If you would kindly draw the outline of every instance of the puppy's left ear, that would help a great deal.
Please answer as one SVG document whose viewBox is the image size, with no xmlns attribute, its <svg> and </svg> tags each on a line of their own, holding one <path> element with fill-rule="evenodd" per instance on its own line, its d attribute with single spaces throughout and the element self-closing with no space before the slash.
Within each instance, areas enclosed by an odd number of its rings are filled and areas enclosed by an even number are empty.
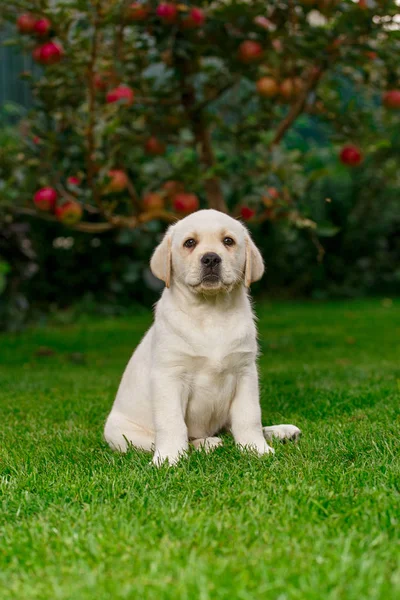
<svg viewBox="0 0 400 600">
<path fill-rule="evenodd" d="M 246 252 L 245 275 L 245 286 L 249 287 L 251 283 L 258 281 L 263 276 L 264 272 L 264 266 L 263 259 L 260 252 L 254 243 L 249 234 L 246 234 Z"/>
<path fill-rule="evenodd" d="M 154 252 L 150 262 L 150 268 L 152 272 L 156 277 L 164 282 L 167 288 L 170 288 L 172 266 L 171 245 L 172 241 L 171 228 L 169 228 L 165 234 L 163 239 Z"/>
</svg>

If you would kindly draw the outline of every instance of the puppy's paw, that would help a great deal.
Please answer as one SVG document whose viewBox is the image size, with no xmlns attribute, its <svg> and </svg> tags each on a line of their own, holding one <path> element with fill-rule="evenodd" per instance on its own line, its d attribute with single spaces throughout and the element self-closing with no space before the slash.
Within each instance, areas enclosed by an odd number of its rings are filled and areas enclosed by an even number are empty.
<svg viewBox="0 0 400 600">
<path fill-rule="evenodd" d="M 242 450 L 246 450 L 257 453 L 258 455 L 273 454 L 275 453 L 275 450 L 270 446 L 267 443 L 263 438 L 262 440 L 252 441 L 245 443 L 238 443 Z"/>
<path fill-rule="evenodd" d="M 165 464 L 168 466 L 172 466 L 176 465 L 182 456 L 182 454 L 178 453 L 164 453 L 156 449 L 152 460 L 152 464 L 158 467 L 160 467 Z"/>
<path fill-rule="evenodd" d="M 209 437 L 205 438 L 193 439 L 191 443 L 196 450 L 203 449 L 205 452 L 209 452 L 222 445 L 223 443 L 222 439 L 218 437 Z"/>
<path fill-rule="evenodd" d="M 263 427 L 263 432 L 264 436 L 267 440 L 271 440 L 274 438 L 278 439 L 283 442 L 285 442 L 289 440 L 293 441 L 297 441 L 301 435 L 301 430 L 297 427 L 293 425 L 289 424 L 283 424 L 279 425 L 271 426 L 267 427 Z"/>
<path fill-rule="evenodd" d="M 275 452 L 275 450 L 264 441 L 264 444 L 260 446 L 261 445 L 257 445 L 256 450 L 259 455 L 272 454 L 276 453 Z"/>
</svg>

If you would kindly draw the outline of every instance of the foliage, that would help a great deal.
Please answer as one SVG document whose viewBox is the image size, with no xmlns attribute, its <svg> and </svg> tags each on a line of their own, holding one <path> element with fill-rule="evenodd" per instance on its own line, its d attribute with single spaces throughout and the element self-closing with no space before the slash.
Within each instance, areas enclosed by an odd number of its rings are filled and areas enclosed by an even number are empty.
<svg viewBox="0 0 400 600">
<path fill-rule="evenodd" d="M 238 452 L 227 435 L 223 447 L 208 455 L 194 452 L 175 469 L 152 469 L 148 453 L 132 451 L 126 455 L 114 454 L 101 439 L 102 429 L 125 363 L 151 321 L 151 313 L 128 319 L 82 319 L 70 327 L 34 328 L 20 336 L 4 335 L 0 347 L 0 437 L 0 492 L 2 496 L 0 574 L 2 600 L 37 598 L 41 600 L 110 600 L 142 599 L 155 600 L 279 598 L 317 600 L 396 600 L 400 592 L 398 545 L 400 431 L 398 378 L 399 335 L 394 324 L 400 321 L 400 305 L 366 301 L 304 304 L 256 303 L 261 342 L 260 375 L 264 423 L 294 422 L 304 433 L 297 445 L 273 443 L 277 454 L 263 459 Z"/>
<path fill-rule="evenodd" d="M 367 159 L 355 173 L 338 164 L 334 150 L 321 145 L 320 132 L 313 129 L 313 140 L 309 136 L 308 125 L 300 125 L 288 140 L 288 146 L 294 146 L 302 152 L 304 173 L 319 171 L 320 176 L 307 185 L 301 207 L 318 225 L 318 238 L 325 252 L 322 261 L 318 260 L 319 247 L 308 229 L 293 228 L 287 220 L 267 221 L 253 225 L 253 234 L 265 258 L 268 270 L 259 287 L 279 296 L 355 296 L 380 293 L 395 294 L 399 287 L 399 271 L 395 268 L 400 262 L 400 205 L 398 200 L 399 172 L 391 150 L 400 151 L 395 135 L 388 146 L 372 159 Z M 57 308 L 63 309 L 59 317 L 71 322 L 82 312 L 122 313 L 138 304 L 151 305 L 158 298 L 160 283 L 151 274 L 148 264 L 155 243 L 162 233 L 162 225 L 156 220 L 138 228 L 100 234 L 90 234 L 64 228 L 61 224 L 24 217 L 24 221 L 16 220 L 3 224 L 0 236 L 0 254 L 2 258 L 0 300 L 0 327 L 18 329 L 28 316 L 42 319 L 44 315 L 52 315 Z M 10 140 L 18 140 L 17 132 L 13 130 Z M 70 306 L 76 306 L 72 312 L 64 312 Z"/>
<path fill-rule="evenodd" d="M 318 250 L 323 253 L 322 260 L 316 260 L 314 244 L 315 240 L 297 229 L 290 228 L 283 223 L 278 227 L 271 223 L 266 223 L 254 233 L 263 250 L 268 269 L 266 277 L 269 288 L 280 294 L 295 295 L 309 295 L 320 298 L 330 296 L 354 296 L 383 293 L 396 294 L 400 288 L 400 272 L 397 267 L 400 259 L 400 204 L 399 200 L 400 174 L 395 156 L 400 153 L 399 137 L 396 132 L 386 132 L 387 138 L 380 144 L 378 128 L 374 136 L 377 148 L 372 157 L 367 157 L 362 165 L 356 171 L 350 170 L 339 164 L 329 147 L 322 147 L 307 139 L 303 155 L 305 172 L 320 173 L 319 177 L 309 179 L 300 206 L 318 225 L 318 237 L 322 245 Z M 289 141 L 299 147 L 305 143 L 300 135 L 296 135 Z"/>
<path fill-rule="evenodd" d="M 37 106 L 30 121 L 32 135 L 26 139 L 25 181 L 19 197 L 28 208 L 38 187 L 51 186 L 57 189 L 61 203 L 72 199 L 82 204 L 88 224 L 78 223 L 75 228 L 91 231 L 117 227 L 134 227 L 151 218 L 173 219 L 179 205 L 162 184 L 175 179 L 188 191 L 199 195 L 202 204 L 239 214 L 245 203 L 244 217 L 256 220 L 271 220 L 267 187 L 276 187 L 287 216 L 300 223 L 296 203 L 308 182 L 299 169 L 303 157 L 294 153 L 284 157 L 278 143 L 302 112 L 318 114 L 318 121 L 333 123 L 336 142 L 349 140 L 361 144 L 365 154 L 373 154 L 375 146 L 364 139 L 370 131 L 371 106 L 358 106 L 359 89 L 368 84 L 370 94 L 377 96 L 398 85 L 398 34 L 390 28 L 397 10 L 394 1 L 314 1 L 281 2 L 199 1 L 195 6 L 197 18 L 192 16 L 193 3 L 136 3 L 104 0 L 56 2 L 19 0 L 5 11 L 13 21 L 26 12 L 48 20 L 43 34 L 20 35 L 17 39 L 43 66 L 42 78 L 33 82 Z M 352 83 L 354 92 L 346 110 L 342 110 L 337 79 Z M 150 191 L 162 194 L 157 207 L 149 208 L 145 195 Z M 110 174 L 123 171 L 127 181 L 117 185 Z M 59 48 L 59 54 L 43 57 L 43 47 Z M 259 84 L 266 78 L 274 83 L 273 89 Z M 122 89 L 129 95 L 117 100 Z M 73 176 L 78 183 L 67 182 Z"/>
<path fill-rule="evenodd" d="M 5 126 L 0 131 L 3 138 L 0 151 L 0 217 L 8 242 L 3 241 L 0 300 L 3 322 L 10 323 L 7 305 L 12 294 L 20 307 L 57 305 L 68 306 L 90 288 L 91 298 L 104 306 L 116 305 L 118 310 L 135 300 L 154 301 L 158 287 L 147 268 L 148 258 L 165 224 L 198 207 L 212 206 L 248 220 L 269 265 L 269 289 L 321 296 L 330 293 L 345 295 L 387 289 L 390 293 L 398 286 L 399 226 L 397 154 L 399 150 L 400 122 L 395 95 L 387 103 L 387 92 L 399 88 L 399 31 L 394 18 L 398 10 L 394 1 L 303 1 L 277 2 L 205 1 L 170 4 L 177 9 L 176 20 L 166 18 L 155 1 L 133 3 L 120 0 L 62 1 L 16 0 L 2 12 L 14 25 L 24 13 L 41 20 L 40 34 L 19 32 L 6 42 L 33 53 L 40 64 L 35 73 L 25 72 L 21 75 L 33 84 L 35 107 L 21 122 L 18 137 Z M 360 166 L 343 165 L 338 158 L 344 144 L 358 147 L 361 158 Z M 32 240 L 35 255 L 10 268 L 11 246 L 28 247 Z M 50 186 L 58 196 L 56 203 L 38 204 L 37 191 Z M 187 23 L 194 6 L 202 11 L 194 23 Z M 68 216 L 63 208 L 71 202 L 80 208 Z M 126 97 L 114 102 L 122 86 Z M 50 44 L 51 55 L 39 54 Z M 18 224 L 18 238 L 10 232 Z"/>
<path fill-rule="evenodd" d="M 16 128 L 6 124 L 6 118 L 21 116 L 21 112 L 18 107 L 11 105 L 6 105 L 0 115 L 0 196 L 3 200 L 0 204 L 0 329 L 4 327 L 18 329 L 22 324 L 29 309 L 29 302 L 23 288 L 38 271 L 37 256 L 32 244 L 29 225 L 14 218 L 7 209 L 7 205 L 4 200 L 18 202 L 19 195 L 18 188 L 23 180 L 20 171 L 16 165 L 24 160 L 23 147 L 20 133 Z"/>
</svg>

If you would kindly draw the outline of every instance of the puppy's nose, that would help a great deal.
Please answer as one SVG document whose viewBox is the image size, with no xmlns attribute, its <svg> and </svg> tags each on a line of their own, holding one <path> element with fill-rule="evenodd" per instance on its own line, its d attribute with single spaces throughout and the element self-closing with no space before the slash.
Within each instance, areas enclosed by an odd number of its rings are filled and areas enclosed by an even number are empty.
<svg viewBox="0 0 400 600">
<path fill-rule="evenodd" d="M 201 263 L 205 266 L 211 268 L 212 268 L 220 264 L 222 260 L 220 256 L 217 254 L 213 252 L 209 252 L 204 254 L 201 258 Z"/>
</svg>

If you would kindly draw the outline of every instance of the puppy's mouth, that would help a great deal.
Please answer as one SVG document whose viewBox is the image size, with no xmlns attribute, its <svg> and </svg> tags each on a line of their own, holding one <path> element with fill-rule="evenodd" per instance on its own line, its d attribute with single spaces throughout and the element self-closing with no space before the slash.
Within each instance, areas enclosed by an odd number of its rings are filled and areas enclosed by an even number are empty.
<svg viewBox="0 0 400 600">
<path fill-rule="evenodd" d="M 203 275 L 201 279 L 201 284 L 205 285 L 206 286 L 213 286 L 217 284 L 221 283 L 221 278 L 219 274 L 212 272 Z"/>
<path fill-rule="evenodd" d="M 195 281 L 188 281 L 189 286 L 197 293 L 208 294 L 213 295 L 222 292 L 230 292 L 235 282 L 225 275 L 220 268 L 203 268 L 199 274 Z"/>
</svg>

